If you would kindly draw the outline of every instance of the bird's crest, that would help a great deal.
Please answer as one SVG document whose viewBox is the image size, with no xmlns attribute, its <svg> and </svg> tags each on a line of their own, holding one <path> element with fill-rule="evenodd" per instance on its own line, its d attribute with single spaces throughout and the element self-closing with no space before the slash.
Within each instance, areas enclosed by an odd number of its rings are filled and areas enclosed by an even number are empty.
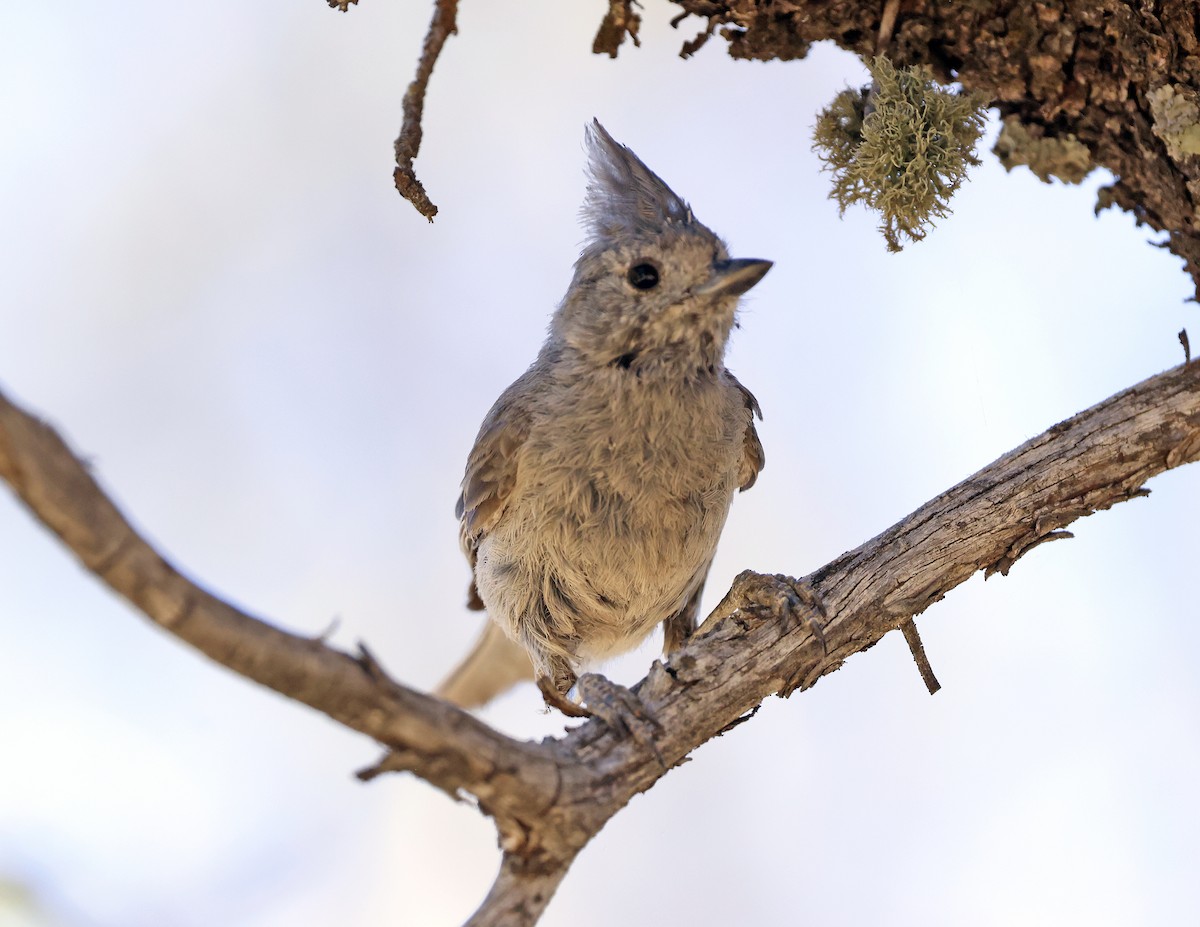
<svg viewBox="0 0 1200 927">
<path fill-rule="evenodd" d="M 655 236 L 672 224 L 691 224 L 693 220 L 690 206 L 678 196 L 627 147 L 615 141 L 596 119 L 586 130 L 586 146 L 589 154 L 587 191 L 581 214 L 594 244 Z"/>
</svg>

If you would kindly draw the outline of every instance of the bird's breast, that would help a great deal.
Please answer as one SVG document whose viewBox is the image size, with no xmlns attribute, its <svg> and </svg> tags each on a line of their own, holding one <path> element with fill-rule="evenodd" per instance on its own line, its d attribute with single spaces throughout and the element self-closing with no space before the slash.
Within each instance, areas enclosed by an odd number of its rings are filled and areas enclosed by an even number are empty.
<svg viewBox="0 0 1200 927">
<path fill-rule="evenodd" d="M 519 457 L 516 483 L 502 519 L 480 548 L 477 578 L 490 611 L 503 610 L 501 618 L 513 628 L 530 621 L 545 622 L 553 635 L 578 639 L 576 651 L 598 657 L 634 646 L 662 621 L 680 609 L 703 579 L 719 538 L 737 482 L 747 419 L 740 397 L 617 392 L 604 396 L 594 389 L 573 403 L 561 402 L 535 420 Z"/>
</svg>

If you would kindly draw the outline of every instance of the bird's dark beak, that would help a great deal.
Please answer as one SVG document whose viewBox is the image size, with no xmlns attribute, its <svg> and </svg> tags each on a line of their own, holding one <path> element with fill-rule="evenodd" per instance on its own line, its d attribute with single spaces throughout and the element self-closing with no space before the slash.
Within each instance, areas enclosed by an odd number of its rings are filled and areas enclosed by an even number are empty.
<svg viewBox="0 0 1200 927">
<path fill-rule="evenodd" d="M 714 262 L 710 279 L 692 291 L 696 294 L 706 296 L 719 295 L 741 295 L 758 283 L 773 265 L 772 261 L 757 259 L 734 259 Z"/>
</svg>

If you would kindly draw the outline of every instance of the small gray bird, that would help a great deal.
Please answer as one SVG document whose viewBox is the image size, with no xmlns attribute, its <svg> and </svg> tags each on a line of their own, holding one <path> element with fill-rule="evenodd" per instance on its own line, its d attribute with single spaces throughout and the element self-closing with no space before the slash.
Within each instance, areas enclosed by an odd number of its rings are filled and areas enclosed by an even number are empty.
<svg viewBox="0 0 1200 927">
<path fill-rule="evenodd" d="M 482 704 L 522 679 L 535 678 L 548 704 L 574 715 L 582 712 L 566 697 L 583 665 L 631 650 L 662 623 L 667 654 L 681 646 L 695 628 L 701 593 L 735 489 L 749 489 L 765 462 L 753 419 L 762 415 L 755 397 L 723 366 L 724 353 L 741 296 L 767 274 L 771 261 L 729 258 L 726 246 L 657 175 L 595 121 L 586 131 L 590 178 L 582 214 L 589 234 L 567 294 L 553 316 L 547 339 L 533 365 L 500 396 L 486 417 L 468 459 L 457 507 L 461 542 L 474 573 L 468 605 L 487 611 L 491 620 L 472 652 L 438 689 L 440 695 L 467 708 Z"/>
</svg>

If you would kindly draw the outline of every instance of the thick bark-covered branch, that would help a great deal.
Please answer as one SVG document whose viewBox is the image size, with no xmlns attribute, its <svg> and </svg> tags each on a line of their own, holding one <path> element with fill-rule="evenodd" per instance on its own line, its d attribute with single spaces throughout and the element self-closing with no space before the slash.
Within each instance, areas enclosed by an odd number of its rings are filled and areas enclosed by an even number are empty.
<svg viewBox="0 0 1200 927">
<path fill-rule="evenodd" d="M 768 696 L 807 687 L 921 612 L 977 571 L 1006 573 L 1018 558 L 1042 542 L 1071 536 L 1063 529 L 1076 519 L 1145 493 L 1144 481 L 1166 470 L 1200 458 L 1200 365 L 1198 360 L 1159 374 L 1046 431 L 936 498 L 882 534 L 800 581 L 744 572 L 690 642 L 665 664 L 657 663 L 632 693 L 646 722 L 636 730 L 595 720 L 541 744 L 515 742 L 459 711 L 389 680 L 366 651 L 357 660 L 316 640 L 288 634 L 235 609 L 191 583 L 144 542 L 53 430 L 0 396 L 0 474 L 91 571 L 162 626 L 234 671 L 297 699 L 388 746 L 389 755 L 367 775 L 407 769 L 451 793 L 470 792 L 497 823 L 504 855 L 496 886 L 470 923 L 476 926 L 534 924 L 580 849 L 635 795 L 647 789 L 698 746 L 741 722 Z M 816 627 L 816 612 L 806 604 L 816 595 L 829 618 Z"/>
<path fill-rule="evenodd" d="M 1169 249 L 1183 258 L 1200 294 L 1200 83 L 1200 6 L 1192 0 L 1164 0 L 1154 3 L 1126 0 L 1045 0 L 1021 4 L 993 0 L 903 0 L 883 52 L 898 65 L 927 64 L 943 81 L 955 80 L 990 99 L 1004 117 L 1013 116 L 1026 126 L 1032 139 L 1073 140 L 1085 146 L 1093 165 L 1111 169 L 1117 181 L 1102 192 L 1098 208 L 1115 204 L 1157 230 L 1169 232 Z M 690 14 L 708 20 L 704 38 L 719 26 L 734 58 L 791 60 L 804 57 L 813 43 L 828 40 L 865 57 L 876 53 L 887 5 L 881 0 L 671 0 L 684 10 L 677 23 Z M 685 42 L 685 54 L 694 51 L 702 41 Z"/>
</svg>

